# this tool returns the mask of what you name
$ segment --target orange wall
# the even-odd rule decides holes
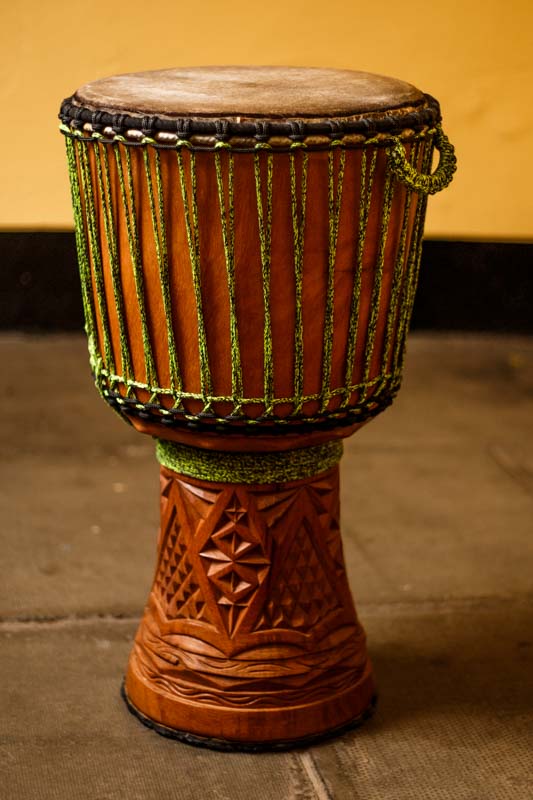
[[[404,2],[338,0],[272,1],[260,4],[202,0],[197,3],[93,0],[86,2],[47,0],[3,3],[0,12],[0,80],[2,187],[0,198],[0,228],[7,229],[67,228],[72,225],[62,139],[56,129],[59,102],[80,84],[107,74],[178,65],[229,63],[312,65],[353,68],[388,74],[408,80],[441,100],[445,128],[457,149],[460,167],[453,187],[431,200],[425,232],[432,236],[495,238],[533,238],[533,101],[533,2],[529,0],[450,0],[446,3],[416,0]]]

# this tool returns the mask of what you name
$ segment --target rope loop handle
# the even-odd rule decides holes
[[[435,127],[435,137],[434,144],[440,155],[439,164],[433,174],[420,174],[408,161],[400,138],[395,140],[389,153],[389,164],[393,173],[407,188],[424,195],[434,194],[444,189],[451,183],[456,167],[457,160],[455,154],[454,148],[444,133],[440,124]]]

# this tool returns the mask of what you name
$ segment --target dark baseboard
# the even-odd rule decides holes
[[[533,243],[427,240],[423,245],[422,265],[412,324],[412,328],[423,329],[519,333],[533,333]]]
[[[421,275],[412,324],[415,329],[507,332],[512,333],[533,333],[533,243],[512,243],[500,242],[428,240],[424,244]],[[74,236],[72,232],[0,232],[0,329],[26,331],[82,331],[83,323]]]
[[[61,232],[25,231],[21,232],[0,232],[0,267],[2,278],[0,284],[0,329],[26,331],[74,331],[83,329],[83,316],[74,232],[65,231]]]

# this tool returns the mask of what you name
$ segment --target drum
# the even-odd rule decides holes
[[[343,440],[390,404],[400,385],[406,338],[417,283],[427,196],[447,186],[456,167],[453,150],[442,130],[438,103],[411,85],[395,79],[344,70],[206,66],[116,76],[86,84],[62,104],[60,116],[67,149],[90,361],[97,387],[108,404],[139,431],[154,436],[161,469],[161,525],[154,582],[130,658],[123,691],[128,706],[144,723],[166,735],[208,746],[247,749],[300,745],[359,723],[372,709],[375,690],[362,627],[356,616],[345,571],[339,525],[338,467]],[[441,156],[431,175],[434,148]]]

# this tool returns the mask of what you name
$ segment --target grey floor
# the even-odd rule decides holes
[[[168,741],[141,726],[124,708],[118,691],[131,642],[152,577],[157,521],[157,472],[151,441],[124,425],[103,405],[91,385],[83,338],[2,336],[0,356],[4,369],[0,419],[2,450],[0,489],[1,526],[0,607],[0,796],[3,800],[72,798],[76,800],[286,800],[374,800],[532,800],[533,789],[533,339],[472,336],[411,336],[404,385],[393,408],[350,440],[343,460],[342,517],[346,559],[359,614],[366,628],[380,692],[378,713],[363,728],[330,743],[284,755],[219,754]]]

